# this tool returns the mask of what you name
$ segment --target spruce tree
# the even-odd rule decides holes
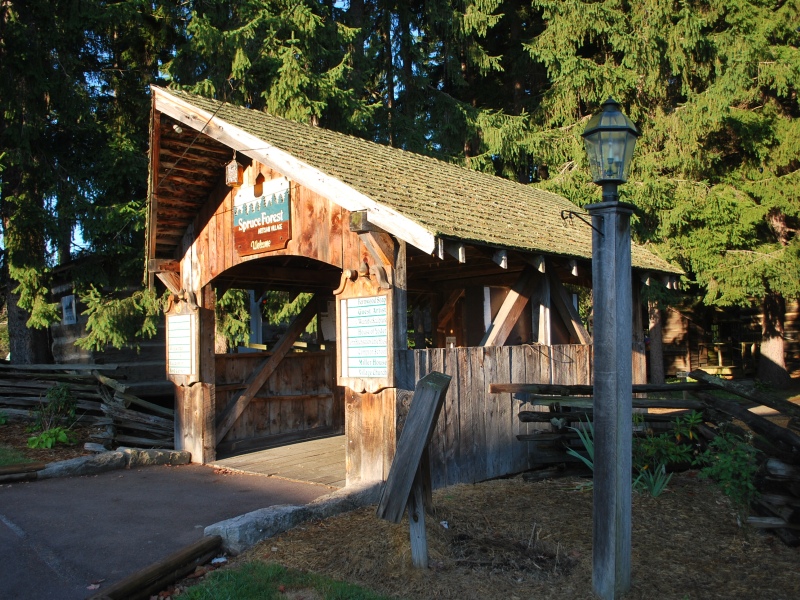
[[[666,258],[677,261],[702,291],[705,303],[721,306],[761,303],[764,315],[759,376],[778,387],[789,381],[784,362],[783,325],[785,298],[800,295],[800,240],[796,234],[800,222],[798,117],[800,113],[797,96],[800,69],[798,1],[776,3],[750,0],[658,2],[566,1],[534,0],[547,27],[527,47],[532,58],[546,67],[550,83],[533,115],[537,133],[530,138],[531,148],[553,165],[560,165],[557,176],[546,184],[582,204],[596,200],[597,190],[590,184],[579,136],[587,119],[609,95],[621,102],[642,133],[634,159],[630,182],[621,188],[621,198],[643,209],[634,226],[636,235]]]
[[[3,239],[6,255],[8,297],[13,361],[42,362],[49,360],[46,326],[59,318],[57,306],[49,301],[51,268],[82,256],[83,268],[73,271],[77,293],[83,295],[93,288],[124,288],[141,275],[146,186],[149,103],[146,86],[157,77],[159,65],[170,55],[175,40],[178,9],[173,3],[129,0],[111,4],[100,2],[5,2],[0,9],[0,73],[5,85],[0,97],[0,150],[7,168],[2,174]]]

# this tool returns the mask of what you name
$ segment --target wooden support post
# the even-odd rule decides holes
[[[425,526],[425,493],[423,481],[423,468],[421,464],[417,469],[407,506],[409,521],[411,556],[413,565],[418,568],[427,568],[429,559]]]
[[[594,364],[594,441],[595,445],[593,511],[593,587],[596,594],[605,600],[617,599],[630,589],[631,553],[632,386],[632,322],[630,217],[633,207],[614,201],[605,201],[587,207],[593,223]]]

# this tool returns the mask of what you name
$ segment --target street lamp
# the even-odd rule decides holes
[[[594,415],[593,568],[593,586],[595,593],[605,600],[618,598],[630,589],[632,428],[632,309],[630,216],[634,207],[618,201],[617,187],[627,179],[638,131],[612,98],[602,105],[603,110],[589,120],[583,135],[594,182],[602,186],[602,202],[587,206],[593,225],[592,275],[593,279]]]
[[[640,134],[628,117],[621,112],[619,103],[610,98],[602,104],[602,111],[590,119],[582,135],[589,160],[589,164],[594,182],[603,186],[603,197],[612,196],[616,199],[616,186],[627,181],[632,157],[637,138]]]

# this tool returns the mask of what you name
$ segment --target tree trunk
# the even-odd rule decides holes
[[[650,344],[650,375],[649,382],[652,384],[661,384],[665,383],[663,352],[662,321],[662,315],[657,302],[650,300],[648,304],[649,336]]]
[[[762,338],[758,369],[758,376],[760,380],[778,389],[784,389],[790,385],[790,379],[785,362],[784,324],[786,307],[784,298],[780,294],[772,292],[765,296],[762,307]]]

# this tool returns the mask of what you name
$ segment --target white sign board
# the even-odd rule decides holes
[[[388,378],[388,333],[387,296],[379,296],[341,299],[341,358],[342,377],[359,378]]]
[[[168,358],[167,362],[169,375],[193,375],[197,372],[196,365],[196,353],[194,349],[196,339],[195,334],[196,319],[194,314],[185,314],[181,315],[167,315],[167,350]]]
[[[61,297],[62,315],[62,325],[71,325],[77,323],[77,319],[75,299],[75,295],[70,295]]]

